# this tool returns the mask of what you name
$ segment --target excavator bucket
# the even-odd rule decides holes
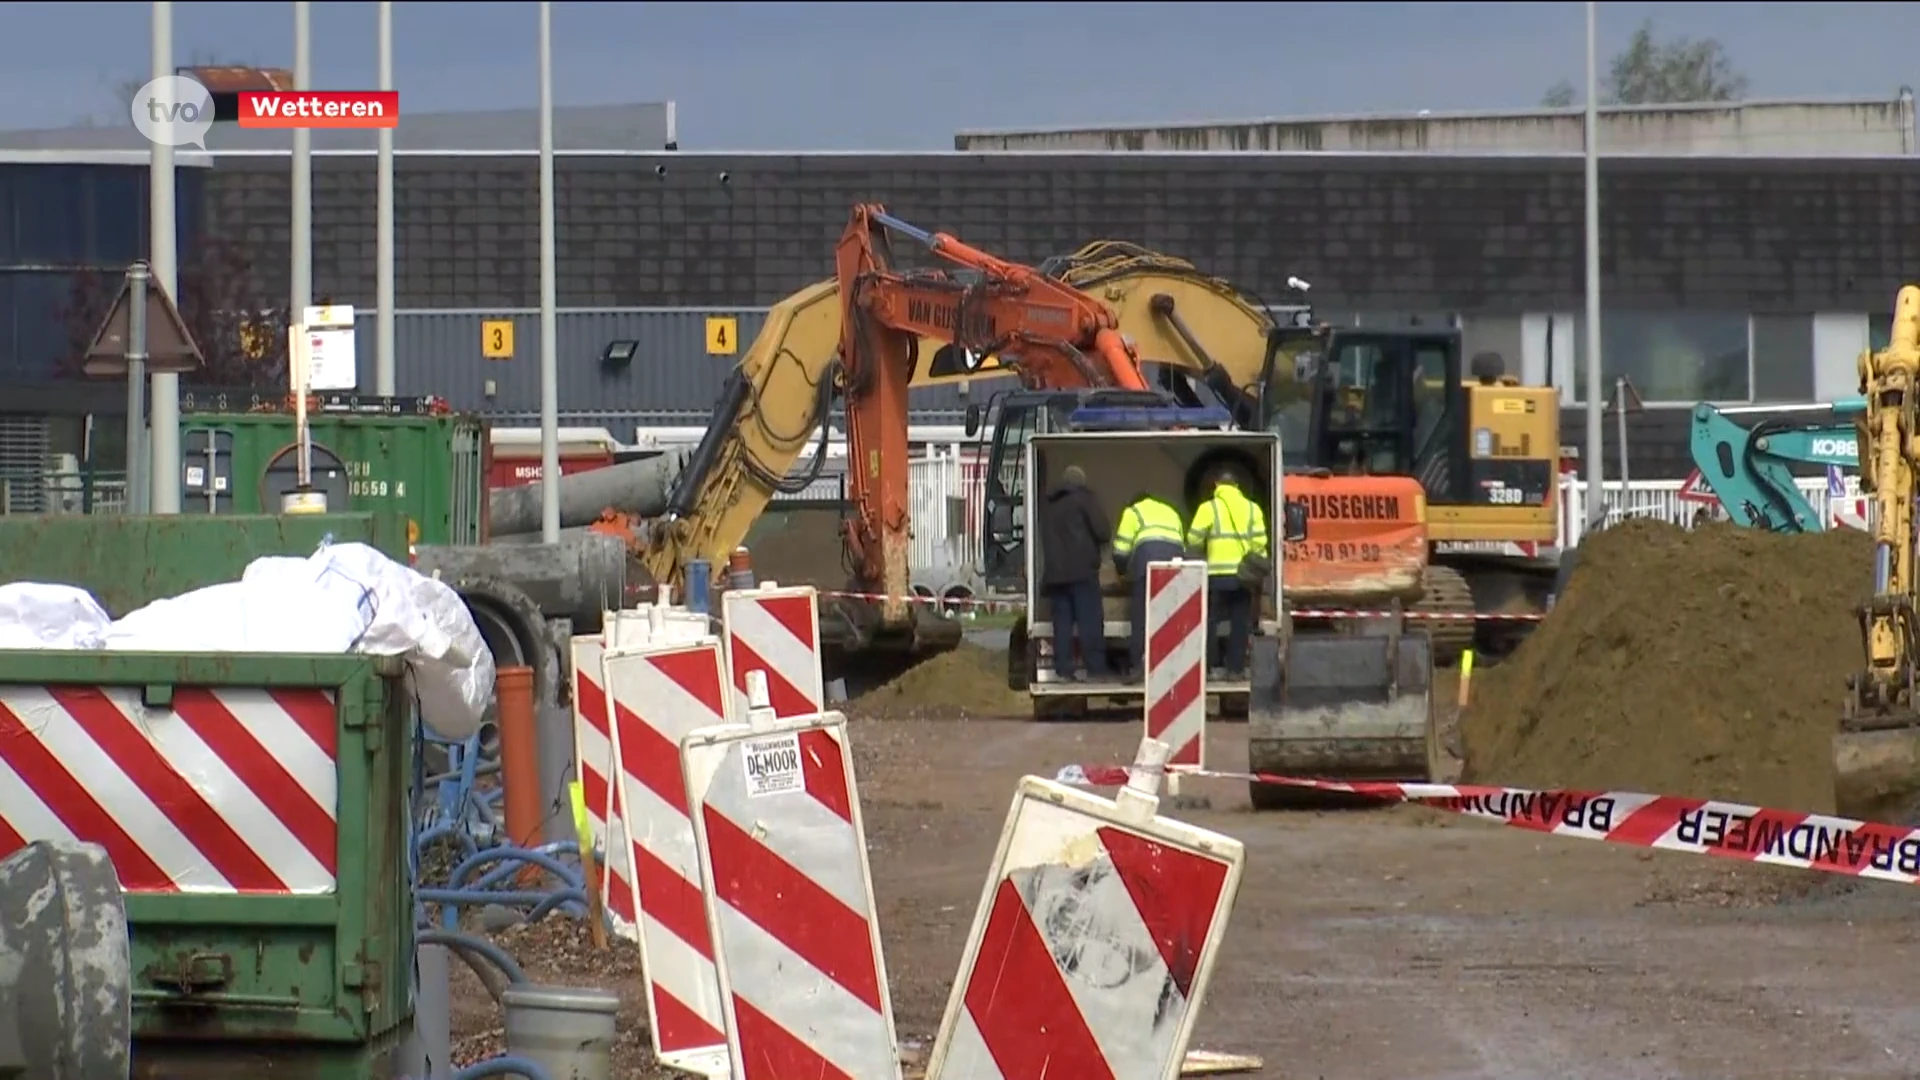
[[[1920,807],[1920,716],[1844,718],[1832,743],[1836,806],[1842,814],[1874,820],[1904,820]]]
[[[1400,630],[1397,620],[1376,620],[1380,632],[1355,634],[1299,633],[1255,667],[1249,710],[1249,758],[1252,772],[1314,779],[1423,781],[1433,777],[1438,754],[1432,702],[1433,649],[1425,632]],[[1367,803],[1353,796],[1254,782],[1249,790],[1255,809],[1318,808]]]

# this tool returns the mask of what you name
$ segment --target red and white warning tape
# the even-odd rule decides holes
[[[985,599],[972,597],[950,598],[916,595],[895,597],[885,594],[822,589],[819,595],[882,602],[895,598],[910,603],[985,610],[1021,610],[1027,606],[1024,600]],[[1503,622],[1540,622],[1546,617],[1540,613],[1460,613],[1401,611],[1401,616],[1408,620],[1442,622],[1484,621]],[[1335,609],[1296,609],[1291,612],[1295,618],[1340,618],[1345,619],[1390,617],[1394,612],[1382,610]]]
[[[1508,622],[1538,622],[1546,617],[1539,613],[1494,613],[1490,612],[1456,613],[1413,611],[1400,612],[1402,618],[1419,621],[1450,622],[1472,622],[1485,621]],[[1393,612],[1346,609],[1295,609],[1291,614],[1296,618],[1382,618],[1391,616]]]
[[[1920,829],[1712,800],[1612,791],[1535,790],[1492,786],[1379,782],[1350,783],[1250,773],[1203,771],[1184,774],[1292,786],[1417,804],[1539,832],[1645,848],[1677,851],[1920,885]],[[1060,771],[1057,782],[1093,786],[1118,786],[1127,782],[1130,766],[1074,765]]]
[[[991,599],[972,597],[945,597],[920,595],[896,596],[872,593],[821,589],[819,595],[824,596],[884,602],[894,598],[912,604],[922,604],[990,611],[999,610],[1021,610],[1027,606],[1024,600]]]

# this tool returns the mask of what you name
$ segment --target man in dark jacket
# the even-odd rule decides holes
[[[1041,587],[1048,601],[1053,630],[1055,674],[1081,681],[1106,677],[1104,622],[1099,581],[1103,548],[1111,539],[1109,519],[1093,493],[1087,488],[1084,472],[1079,466],[1068,466],[1063,472],[1061,482],[1048,492],[1038,514],[1043,565]],[[1081,653],[1079,666],[1073,661],[1076,631]]]

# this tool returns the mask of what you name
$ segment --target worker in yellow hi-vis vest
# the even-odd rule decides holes
[[[1211,496],[1197,507],[1185,537],[1186,549],[1207,561],[1209,580],[1209,626],[1208,631],[1210,679],[1234,682],[1246,678],[1254,609],[1254,590],[1264,572],[1271,573],[1270,544],[1264,512],[1242,491],[1231,470],[1222,470],[1213,475]],[[1226,622],[1228,634],[1223,648],[1217,632],[1220,623]]]
[[[1182,515],[1173,505],[1141,490],[1120,514],[1113,534],[1112,555],[1115,571],[1130,584],[1129,622],[1131,627],[1129,682],[1139,682],[1144,678],[1143,656],[1145,639],[1147,566],[1152,562],[1178,559],[1184,554]]]

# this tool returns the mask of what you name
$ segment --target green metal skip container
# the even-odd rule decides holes
[[[0,848],[55,835],[99,843],[113,860],[125,894],[131,941],[135,1078],[374,1080],[394,1075],[395,1056],[411,1029],[413,915],[409,877],[409,806],[415,714],[399,660],[361,656],[53,651],[0,652]],[[88,587],[117,615],[162,596],[238,576],[248,560],[263,554],[306,555],[324,538],[362,541],[405,555],[405,522],[399,515],[341,514],[306,517],[11,518],[0,521],[0,551],[9,552],[0,580],[59,581]]]
[[[401,511],[417,528],[418,544],[461,545],[482,543],[486,516],[486,432],[483,422],[468,415],[312,414],[311,486],[326,493],[333,511]],[[294,416],[283,412],[188,413],[181,420],[183,514],[273,514],[280,510],[280,496],[298,483]]]

